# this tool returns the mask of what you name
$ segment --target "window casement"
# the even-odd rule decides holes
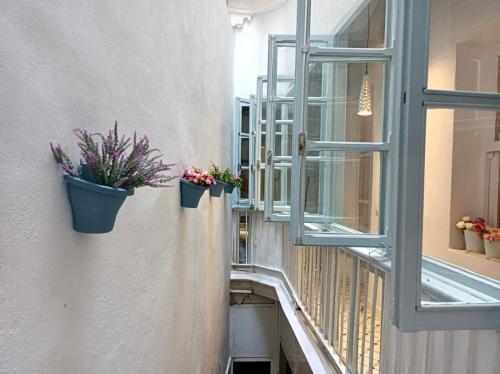
[[[294,91],[294,72],[296,35],[270,35],[268,43],[268,64],[267,105],[269,109],[266,113],[265,179],[264,202],[264,217],[266,221],[290,221],[291,196],[292,155]],[[333,38],[328,36],[312,36],[311,41],[312,45],[321,46],[331,45]],[[324,106],[328,104],[320,96],[314,100],[316,106]]]
[[[290,214],[291,152],[291,145],[293,133],[293,78],[295,50],[295,35],[270,35],[268,45],[268,78],[266,108],[267,106],[265,125],[266,132],[265,157],[264,211],[264,217],[266,221],[286,221]]]
[[[232,260],[233,264],[248,264],[252,263],[251,252],[251,241],[252,219],[252,211],[245,209],[243,210],[238,210],[234,216],[237,220],[237,224],[233,226],[235,230],[234,235],[235,239],[233,243],[233,258]]]
[[[250,96],[249,100],[237,97],[235,103],[234,126],[234,136],[233,163],[232,168],[242,175],[244,183],[243,187],[234,191],[232,199],[232,207],[235,209],[250,209],[253,205],[253,198],[255,162],[254,147],[255,139],[254,135],[255,127],[255,109],[256,105],[254,96]]]
[[[265,158],[266,136],[267,91],[268,80],[267,76],[258,76],[257,80],[255,102],[256,100],[255,119],[255,126],[253,134],[254,142],[254,165],[253,196],[253,208],[256,210],[264,210],[264,196],[265,174]]]
[[[497,210],[489,206],[492,188],[498,194],[498,175],[491,179],[491,173],[497,171],[494,161],[495,153],[500,148],[495,137],[495,122],[500,110],[500,98],[497,73],[499,67],[490,65],[490,61],[498,62],[500,40],[497,33],[489,33],[491,25],[500,25],[500,3],[488,0],[456,2],[451,8],[437,0],[408,0],[406,5],[405,18],[405,42],[400,148],[398,208],[396,243],[392,261],[395,304],[394,319],[401,330],[406,331],[437,329],[487,329],[500,327],[500,287],[498,281],[483,278],[462,268],[473,260],[486,263],[487,259],[469,258],[467,252],[453,249],[462,238],[453,224],[464,214],[484,215],[494,225],[498,225],[497,218],[490,215]],[[441,265],[450,271],[440,270],[445,286],[454,281],[465,293],[454,299],[433,300],[426,297],[426,288],[433,285],[428,276],[430,268],[437,263],[426,255],[446,257],[447,263]],[[456,255],[465,263],[458,268],[448,262],[456,261]],[[440,252],[435,247],[444,237],[445,249]],[[441,231],[436,235],[436,221],[441,223]],[[464,274],[462,278],[452,279],[459,271]],[[474,271],[481,272],[481,265]]]
[[[351,13],[345,15],[346,19],[355,18],[366,10],[369,22],[376,12],[380,21],[377,37],[372,37],[368,27],[366,40],[357,40],[342,27],[336,29],[331,46],[316,46],[311,41],[311,29],[315,32],[321,30],[310,17],[312,13],[318,15],[322,10],[313,7],[322,3],[312,0],[298,1],[297,43],[295,73],[294,140],[292,146],[292,198],[290,235],[293,243],[301,245],[327,245],[377,247],[388,251],[393,245],[395,204],[388,198],[395,189],[394,171],[397,165],[395,137],[397,133],[393,125],[399,96],[395,84],[398,72],[397,38],[396,25],[392,23],[399,8],[391,1],[360,2]],[[369,88],[371,113],[363,113],[358,107],[363,79],[369,76],[374,80]],[[320,96],[325,105],[315,108],[315,99]]]

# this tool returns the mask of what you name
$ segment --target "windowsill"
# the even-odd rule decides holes
[[[500,259],[492,259],[494,258],[487,259],[485,254],[470,252],[464,251],[466,250],[452,249],[448,248],[443,254],[439,253],[433,253],[432,256],[453,264],[457,266],[463,267],[471,271],[500,282]]]
[[[423,258],[422,281],[423,291],[425,295],[430,293],[431,298],[430,303],[441,303],[445,302],[460,303],[498,303],[500,300],[500,283],[495,280],[474,272],[468,270],[440,259],[424,256]]]
[[[490,258],[486,258],[486,255],[481,253],[470,252],[465,250],[455,249],[448,249],[450,252],[458,255],[469,256],[469,257],[479,259],[483,261],[486,261],[494,263],[498,266],[500,265],[500,259]],[[500,271],[500,267],[498,269],[498,271]]]

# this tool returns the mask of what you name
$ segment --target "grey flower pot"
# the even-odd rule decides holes
[[[181,207],[190,208],[197,208],[200,200],[203,194],[208,188],[208,187],[198,185],[185,180],[186,179],[180,179],[181,197]]]
[[[75,231],[83,233],[101,234],[109,232],[113,229],[116,216],[126,197],[134,194],[134,189],[129,190],[100,185],[75,177],[68,175],[64,175],[64,179],[67,184],[68,190],[68,194],[72,210],[73,220],[73,227]]]
[[[229,184],[226,184],[224,187],[224,192],[227,194],[231,194],[233,191],[235,187]]]
[[[222,181],[217,179],[216,181],[217,183],[216,185],[212,185],[210,188],[210,196],[216,197],[220,197],[223,191],[227,185],[226,183]]]

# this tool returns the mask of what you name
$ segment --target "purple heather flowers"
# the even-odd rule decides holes
[[[100,133],[93,133],[78,128],[73,131],[78,140],[78,145],[81,151],[81,163],[87,165],[97,184],[126,189],[148,186],[153,187],[172,187],[167,183],[177,177],[164,174],[176,164],[164,164],[161,159],[163,155],[158,149],[150,148],[149,140],[147,136],[138,139],[135,132],[133,138],[118,137],[118,126],[116,121],[114,129],[110,130],[106,136]],[[55,145],[49,143],[55,159],[65,173],[74,176],[81,175],[75,169],[70,159],[64,152],[59,144]]]

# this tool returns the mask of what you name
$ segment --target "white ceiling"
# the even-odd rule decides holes
[[[227,3],[233,27],[242,27],[243,23],[245,19],[251,20],[251,19],[254,14],[264,12],[273,9],[278,6],[286,2],[288,0],[227,0]]]
[[[227,0],[228,7],[230,11],[239,11],[255,13],[266,11],[271,9],[287,1],[285,0]]]

